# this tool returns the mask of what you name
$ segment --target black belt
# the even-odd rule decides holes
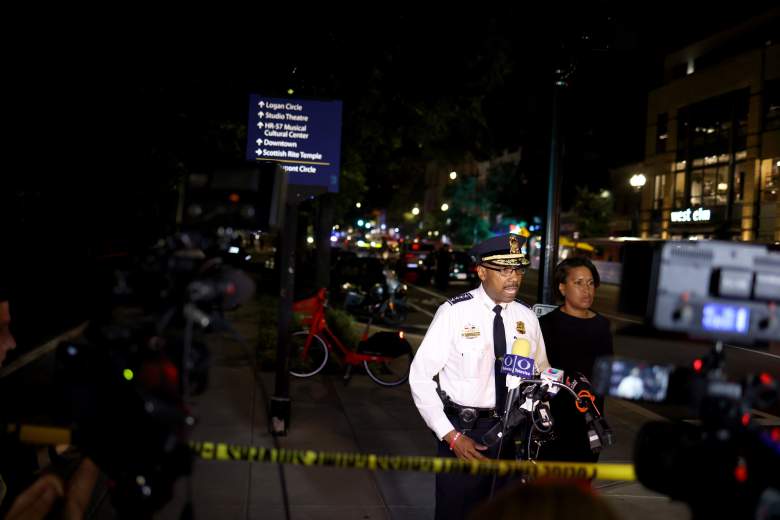
[[[444,406],[445,414],[458,416],[464,422],[470,423],[477,419],[497,419],[499,418],[495,408],[484,408],[468,407],[452,403]]]

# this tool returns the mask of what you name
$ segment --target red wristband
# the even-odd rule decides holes
[[[449,449],[452,451],[454,448],[455,443],[462,434],[461,432],[456,432],[456,433],[453,437],[449,445]]]

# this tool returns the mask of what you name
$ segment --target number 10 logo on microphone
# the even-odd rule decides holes
[[[523,356],[508,354],[504,356],[501,369],[501,373],[528,379],[533,378],[534,374],[534,360]]]

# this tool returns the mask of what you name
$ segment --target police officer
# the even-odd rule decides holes
[[[506,393],[505,376],[500,373],[501,357],[510,352],[515,339],[523,338],[529,341],[537,372],[549,368],[544,342],[536,316],[532,310],[516,299],[529,260],[521,253],[522,237],[510,234],[490,239],[475,246],[470,252],[478,264],[477,271],[481,284],[478,288],[450,299],[440,306],[412,363],[409,380],[414,401],[422,417],[438,439],[437,456],[474,460],[499,459],[498,445],[489,448],[480,443],[481,436],[496,425],[505,405]],[[456,474],[436,474],[436,518],[452,520],[465,517],[471,509],[490,495],[493,478]],[[514,458],[513,442],[504,442],[501,458]],[[438,383],[433,379],[438,374]]]

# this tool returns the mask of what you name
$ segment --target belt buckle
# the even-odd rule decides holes
[[[462,424],[462,427],[467,428],[471,428],[471,427],[478,417],[478,413],[476,409],[468,407],[463,407],[459,413],[459,417]]]

